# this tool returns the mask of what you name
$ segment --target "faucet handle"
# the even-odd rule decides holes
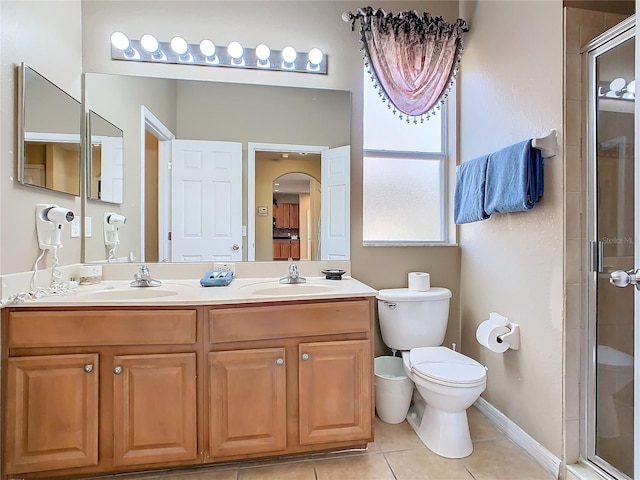
[[[138,275],[149,275],[149,270],[147,266],[142,264],[140,265],[138,265]]]

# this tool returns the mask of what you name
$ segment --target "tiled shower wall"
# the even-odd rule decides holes
[[[580,452],[580,431],[584,432],[584,414],[581,410],[580,386],[586,357],[581,357],[581,349],[587,333],[587,270],[582,267],[587,265],[586,216],[586,157],[583,136],[587,120],[586,111],[585,84],[583,80],[583,60],[580,49],[594,38],[625,19],[625,15],[615,14],[565,7],[565,74],[564,99],[565,203],[565,306],[564,427],[565,463],[570,464],[576,462]]]

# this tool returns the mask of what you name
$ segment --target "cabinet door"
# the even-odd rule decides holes
[[[280,205],[274,206],[276,222],[276,228],[290,228],[290,211],[289,204],[285,203],[281,203]]]
[[[99,356],[95,354],[77,354],[9,358],[7,365],[6,426],[4,441],[6,468],[8,473],[31,472],[98,465],[98,366]]]
[[[114,356],[113,386],[114,402],[113,408],[114,428],[114,465],[130,465],[160,462],[169,462],[195,459],[197,455],[196,382],[196,353]]]
[[[299,402],[300,444],[303,445],[354,440],[369,440],[372,435],[372,417],[373,413],[372,388],[372,363],[370,342],[366,340],[326,342],[299,344]]]
[[[215,457],[264,452],[273,452],[286,449],[286,360],[284,348],[271,348],[267,349],[241,350],[209,353],[209,456]]]
[[[276,260],[280,259],[281,251],[281,241],[279,240],[273,240],[273,259]]]
[[[299,260],[300,258],[300,241],[298,240],[291,240],[290,243],[290,252],[291,258],[295,260]]]
[[[290,204],[289,219],[290,217],[290,228],[296,229],[299,228],[299,204]]]

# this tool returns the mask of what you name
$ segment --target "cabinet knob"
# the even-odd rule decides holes
[[[280,366],[284,365],[284,359],[282,358],[277,358],[276,363],[276,365]]]
[[[116,366],[113,371],[114,374],[116,375],[120,375],[122,372],[122,367],[120,366]]]
[[[91,373],[93,371],[94,367],[94,365],[92,364],[88,364],[84,366],[84,371],[87,373]]]
[[[305,353],[304,352],[301,356],[301,358],[303,361],[307,361],[309,358],[309,354]]]

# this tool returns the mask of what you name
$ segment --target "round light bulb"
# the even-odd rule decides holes
[[[308,56],[309,62],[314,65],[319,65],[321,62],[323,58],[323,52],[319,49],[317,48],[313,48],[309,51]]]
[[[147,52],[152,53],[157,52],[159,48],[159,44],[157,40],[153,35],[149,34],[144,34],[140,40],[142,46]]]
[[[234,41],[230,43],[229,43],[227,47],[228,52],[231,57],[237,60],[242,58],[244,50],[242,46],[239,42]]]
[[[188,49],[188,45],[185,39],[181,37],[177,36],[173,37],[170,43],[171,47],[175,53],[179,55],[183,55],[187,53]]]
[[[292,63],[295,62],[297,54],[295,49],[290,46],[286,46],[282,51],[282,57],[284,61],[288,63]]]
[[[207,57],[211,57],[215,55],[216,48],[214,43],[210,40],[206,39],[200,42],[200,52]]]
[[[259,60],[264,61],[268,60],[270,55],[270,50],[268,46],[264,44],[260,44],[255,48],[256,55]]]
[[[111,42],[114,47],[119,50],[123,51],[127,50],[130,46],[130,42],[128,38],[124,33],[118,31],[111,34]]]

